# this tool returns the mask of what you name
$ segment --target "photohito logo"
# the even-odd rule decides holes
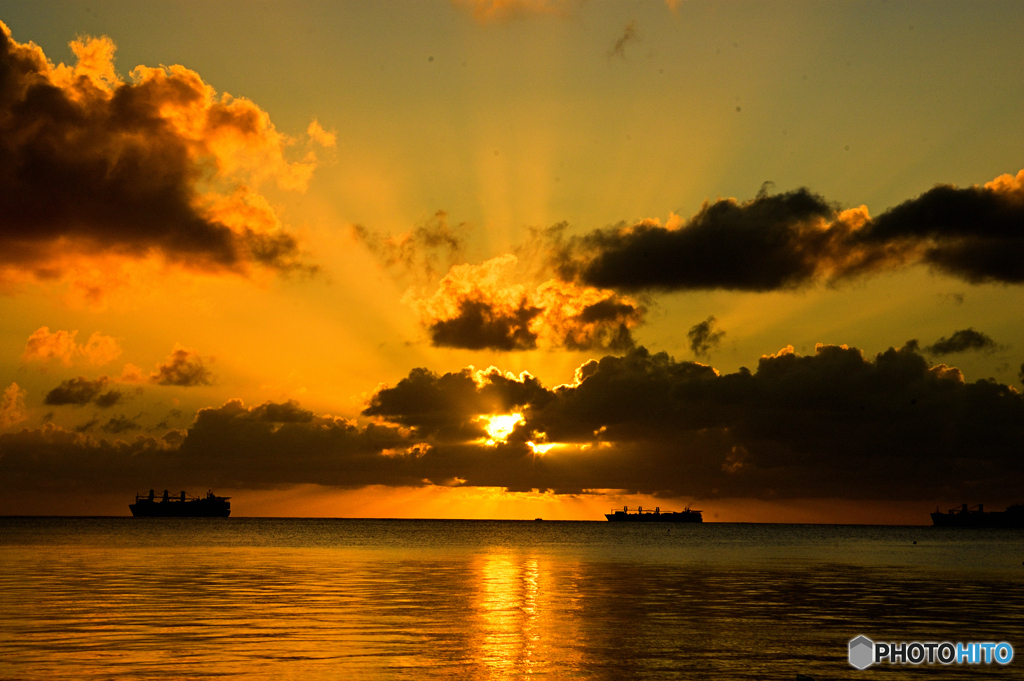
[[[1012,645],[1006,642],[973,642],[969,643],[933,642],[887,643],[875,642],[865,636],[861,635],[849,641],[849,663],[858,670],[862,670],[875,663],[887,662],[891,664],[983,664],[997,663],[1003,665],[1009,664],[1013,659],[1014,653]]]

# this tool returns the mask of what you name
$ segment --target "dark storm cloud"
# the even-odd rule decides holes
[[[1007,174],[982,186],[959,188],[942,184],[871,219],[864,207],[841,211],[838,206],[804,188],[772,196],[764,188],[754,199],[744,202],[724,198],[704,205],[691,219],[663,226],[653,220],[613,227],[566,239],[553,238],[552,261],[561,278],[623,291],[728,290],[763,291],[793,289],[824,281],[835,284],[850,278],[919,263],[968,282],[1024,283],[1024,171],[1014,177]]]
[[[91,403],[103,408],[107,408],[115,405],[122,399],[123,393],[118,390],[111,390],[105,393],[101,392],[110,381],[106,376],[102,376],[95,380],[90,380],[81,376],[76,378],[63,381],[60,385],[48,392],[44,399],[44,404],[55,406],[67,405],[82,406]]]
[[[277,218],[247,181],[265,174],[294,189],[302,185],[315,164],[287,164],[280,155],[286,140],[273,127],[265,113],[247,100],[218,97],[195,73],[181,67],[133,70],[133,82],[123,82],[113,69],[114,44],[107,38],[77,40],[71,44],[79,63],[73,67],[50,65],[39,47],[14,41],[7,27],[0,23],[0,267],[48,278],[58,275],[70,257],[118,256],[138,259],[154,253],[171,262],[195,269],[245,272],[251,264],[285,270],[300,267],[297,241],[278,229]],[[244,188],[232,195],[204,193],[199,188],[221,180]],[[263,168],[243,158],[244,153],[258,157]]]
[[[438,374],[418,368],[394,386],[377,389],[363,415],[377,420],[366,425],[310,412],[294,402],[247,407],[237,400],[198,412],[188,431],[171,431],[161,439],[138,436],[131,443],[101,440],[52,425],[0,435],[0,488],[7,490],[146,487],[156,478],[173,487],[196,485],[254,488],[310,483],[333,486],[454,484],[575,492],[611,488],[666,496],[762,498],[828,498],[945,501],[981,499],[994,504],[1015,500],[1024,481],[1024,398],[1014,389],[990,380],[966,383],[958,369],[931,365],[909,344],[868,358],[846,346],[819,346],[812,356],[799,356],[790,348],[759,360],[756,370],[722,374],[710,367],[638,348],[622,357],[610,356],[580,366],[572,383],[548,389],[530,375],[512,376],[493,370]],[[488,416],[519,413],[523,416],[505,442],[488,441]],[[540,455],[536,443],[561,443]]]
[[[956,331],[949,338],[943,337],[924,349],[932,355],[943,355],[959,353],[970,351],[994,351],[1000,346],[986,334],[976,331],[972,327]]]
[[[709,316],[707,319],[691,327],[687,334],[690,341],[690,348],[694,355],[700,357],[706,356],[721,343],[721,338],[725,335],[724,331],[716,329],[716,325],[717,319],[713,316]]]

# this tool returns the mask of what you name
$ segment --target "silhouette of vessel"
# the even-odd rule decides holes
[[[128,505],[134,517],[228,517],[230,513],[230,506],[229,497],[218,497],[209,490],[205,497],[190,497],[183,491],[177,496],[171,497],[166,489],[161,499],[156,500],[154,490],[150,489],[148,496],[144,496],[137,494],[135,503]]]
[[[684,523],[702,523],[701,511],[687,508],[681,512],[661,512],[660,507],[656,507],[654,511],[644,511],[642,507],[634,509],[624,507],[620,510],[613,509],[612,513],[606,514],[606,518],[610,521],[633,522],[661,522]],[[631,509],[636,511],[631,513]]]
[[[1004,511],[993,511],[985,512],[982,503],[973,508],[964,503],[960,508],[952,509],[945,513],[937,510],[931,514],[934,526],[941,527],[974,528],[1024,528],[1024,505],[1011,505]]]

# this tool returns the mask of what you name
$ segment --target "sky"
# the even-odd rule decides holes
[[[971,503],[997,508],[1023,500],[1024,452],[1024,56],[1019,49],[1020,3],[468,0],[400,2],[1,2],[0,19],[0,514],[126,515],[134,494],[152,489],[231,495],[234,516],[274,516],[599,519],[613,507],[701,508],[707,521],[927,524],[929,511]]]

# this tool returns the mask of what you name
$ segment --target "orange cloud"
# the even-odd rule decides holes
[[[25,406],[25,397],[27,393],[16,382],[12,382],[12,384],[6,388],[0,401],[0,429],[6,428],[24,421],[28,418]]]
[[[121,375],[114,380],[121,383],[151,383],[159,385],[187,387],[212,385],[216,378],[199,352],[176,343],[168,356],[155,366],[155,370],[147,375],[143,370],[131,363],[124,365]]]
[[[70,43],[77,60],[74,65],[52,65],[38,45],[14,41],[8,28],[0,22],[0,71],[5,73],[5,93],[0,106],[5,132],[0,139],[0,284],[9,289],[17,281],[74,279],[79,263],[96,259],[122,262],[152,259],[191,270],[248,274],[256,267],[282,272],[305,267],[296,239],[282,228],[276,214],[258,189],[269,181],[286,190],[304,191],[316,166],[317,158],[311,149],[301,160],[290,160],[288,149],[295,141],[277,130],[266,112],[247,99],[218,93],[195,72],[181,66],[133,69],[130,82],[122,79],[114,68],[115,44],[108,38],[81,38]],[[307,130],[311,139],[328,147],[333,136],[315,122]],[[98,279],[91,286],[105,286],[110,282]]]
[[[329,148],[335,147],[336,143],[336,134],[325,130],[315,118],[307,128],[307,135],[314,141],[324,147]]]
[[[120,345],[113,337],[94,332],[84,344],[78,344],[75,340],[78,330],[70,331],[59,330],[51,333],[47,326],[38,329],[30,335],[21,358],[22,362],[37,361],[44,363],[56,358],[66,366],[71,366],[75,358],[81,356],[94,365],[101,366],[117,358],[122,352]]]
[[[475,20],[483,24],[499,22],[532,16],[567,16],[575,6],[579,4],[579,0],[452,0],[454,5],[472,13]]]
[[[581,286],[571,282],[553,280],[534,286],[512,283],[517,258],[510,253],[476,265],[460,265],[452,268],[440,283],[439,289],[429,298],[417,299],[409,292],[405,299],[418,313],[434,345],[472,349],[527,350],[543,345],[573,350],[602,349],[625,350],[634,346],[631,330],[642,322],[644,309],[632,300],[607,290]]]

